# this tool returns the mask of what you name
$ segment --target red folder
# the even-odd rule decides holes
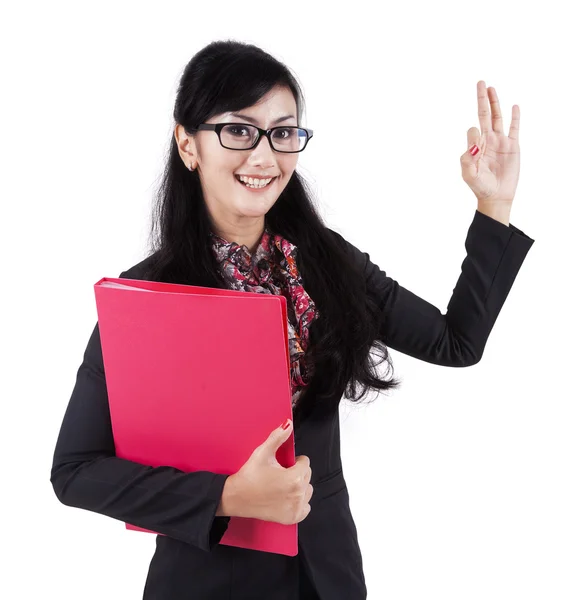
[[[257,446],[264,442],[271,431],[292,415],[286,300],[284,296],[119,278],[103,278],[94,285],[105,374],[115,446],[117,456],[152,466],[172,466],[186,472],[204,470],[230,475],[239,470]],[[297,524],[287,525],[250,518],[231,517],[228,528],[221,540],[221,544],[294,556],[298,553]],[[294,434],[278,450],[276,458],[284,468],[295,465]],[[128,529],[157,533],[129,524],[125,524]]]

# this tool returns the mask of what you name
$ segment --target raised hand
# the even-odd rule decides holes
[[[475,127],[470,128],[467,133],[468,150],[461,156],[462,177],[477,197],[479,206],[485,212],[495,212],[508,215],[514,198],[519,177],[520,164],[519,133],[520,112],[518,104],[512,106],[512,118],[507,137],[503,131],[503,122],[497,93],[493,87],[486,88],[485,82],[481,80],[477,83],[478,113],[481,131]],[[470,151],[476,144],[478,151]]]

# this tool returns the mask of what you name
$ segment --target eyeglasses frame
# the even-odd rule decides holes
[[[221,146],[228,150],[242,151],[251,150],[255,148],[261,140],[262,136],[266,136],[273,151],[281,153],[297,153],[302,152],[306,148],[309,141],[313,136],[313,130],[304,127],[294,126],[287,126],[281,125],[266,130],[254,125],[248,123],[232,122],[226,123],[212,124],[202,123],[193,129],[193,131],[202,130],[206,130],[215,131],[219,139]],[[255,128],[259,131],[259,135],[253,145],[248,148],[228,148],[222,143],[221,136],[221,130],[228,125],[237,125],[247,127],[251,126]],[[304,146],[301,150],[293,151],[285,151],[274,148],[271,138],[271,133],[273,130],[280,128],[290,128],[301,129],[307,132],[307,139]]]

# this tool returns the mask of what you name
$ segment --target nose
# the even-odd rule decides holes
[[[260,152],[264,153],[265,149],[267,149],[272,155],[273,151],[273,150],[266,135],[262,135],[260,140],[258,144],[253,148],[253,154],[256,152]]]
[[[274,152],[271,147],[266,135],[262,135],[257,145],[252,149],[251,154],[251,159],[263,161],[267,160],[272,162],[274,157]]]

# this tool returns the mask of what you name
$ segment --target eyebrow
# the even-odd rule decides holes
[[[253,118],[240,113],[231,113],[231,116],[243,119],[248,121],[256,125],[258,125],[258,121],[257,120]],[[289,119],[295,119],[294,115],[286,115],[288,116],[281,117],[275,120],[272,124],[274,125]]]

